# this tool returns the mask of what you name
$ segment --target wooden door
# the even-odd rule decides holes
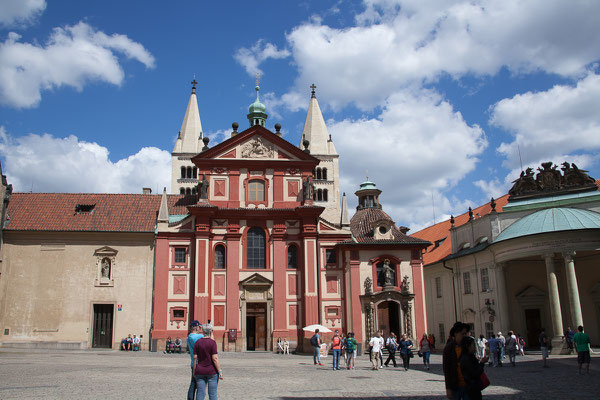
[[[541,332],[542,325],[541,320],[541,313],[539,308],[534,309],[525,309],[526,329],[526,336],[527,340],[526,345],[527,348],[539,348],[539,336]]]
[[[114,306],[111,304],[94,304],[93,307],[94,312],[93,321],[93,338],[92,347],[97,348],[112,348],[113,336],[113,314]]]

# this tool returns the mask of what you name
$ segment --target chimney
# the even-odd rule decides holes
[[[147,195],[152,194],[152,189],[147,187],[144,187],[142,190],[142,194]]]

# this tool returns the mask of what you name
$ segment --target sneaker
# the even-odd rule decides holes
[[[378,367],[381,369],[384,367],[382,366]]]
[[[320,366],[324,366],[324,364],[320,363],[317,364]]]

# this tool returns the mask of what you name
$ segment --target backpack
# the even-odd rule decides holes
[[[352,340],[351,339],[347,339],[346,342],[345,347],[346,345],[346,351],[349,353],[354,351],[354,344]]]
[[[313,347],[317,347],[319,346],[318,343],[317,335],[316,334],[311,337],[310,342]]]

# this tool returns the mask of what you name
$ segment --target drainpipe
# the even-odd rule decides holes
[[[319,324],[322,324],[322,319],[321,288],[321,279],[320,262],[320,258],[321,252],[319,238],[317,233],[316,245],[317,257],[317,288],[318,310],[318,318]],[[317,221],[317,228],[318,226],[318,219]]]
[[[155,284],[156,264],[156,260],[157,238],[157,233],[155,229],[154,249],[153,256],[153,263],[152,286],[152,293],[151,316],[151,322],[149,334],[149,351],[153,350],[152,349],[152,333],[154,325],[154,318],[155,296]]]
[[[453,297],[454,313],[455,319],[454,317],[455,322],[458,321],[456,305],[456,290],[454,276],[454,272],[453,268],[449,267],[446,266],[446,261],[443,261],[443,268],[450,270],[452,273],[452,277]]]

